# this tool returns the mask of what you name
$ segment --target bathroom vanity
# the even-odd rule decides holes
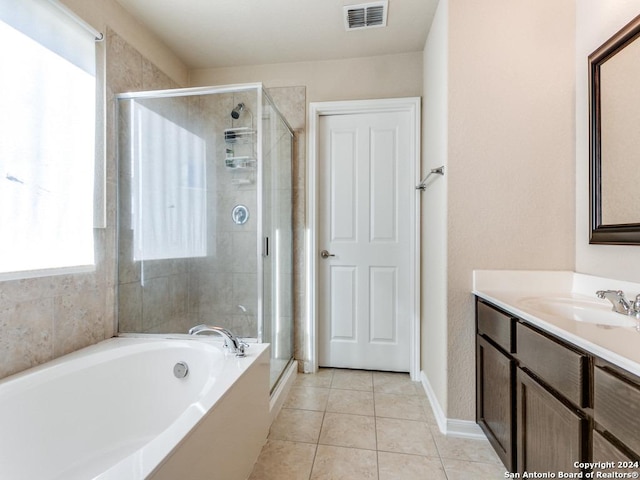
[[[612,312],[610,302],[596,298],[595,291],[610,288],[626,292],[628,296],[640,293],[640,285],[567,272],[475,271],[473,293],[476,297],[476,367],[477,421],[510,472],[548,472],[584,475],[564,478],[586,478],[588,470],[604,474],[640,472],[640,336],[635,318]]]

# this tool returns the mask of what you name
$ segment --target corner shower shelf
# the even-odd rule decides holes
[[[228,128],[224,130],[224,136],[226,148],[225,166],[230,169],[239,170],[248,170],[255,169],[256,165],[256,155],[253,147],[254,141],[255,130],[248,127],[239,127],[235,128]]]

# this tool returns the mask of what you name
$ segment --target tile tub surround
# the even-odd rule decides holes
[[[534,297],[582,299],[601,302],[605,305],[609,305],[609,301],[597,299],[595,291],[611,289],[624,291],[628,299],[633,300],[640,291],[640,284],[564,271],[502,271],[476,270],[473,277],[473,294],[478,296],[504,309],[538,327],[565,340],[634,374],[640,375],[640,331],[634,327],[608,326],[576,321],[555,315],[544,314],[527,307],[523,300]]]
[[[453,480],[473,478],[477,480],[504,478],[505,469],[487,441],[446,437],[441,434],[421,384],[411,381],[408,374],[335,369],[321,369],[317,374],[299,374],[278,416],[271,426],[270,434],[249,480],[265,480],[374,479],[383,480],[400,479]]]

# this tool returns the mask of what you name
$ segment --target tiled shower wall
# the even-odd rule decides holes
[[[106,97],[107,103],[106,174],[106,225],[95,229],[96,268],[95,272],[0,282],[0,378],[10,375],[108,338],[115,334],[117,265],[116,212],[116,190],[117,186],[115,121],[113,98],[114,93],[182,87],[168,77],[113,31],[106,30]],[[293,178],[294,226],[294,316],[296,320],[296,351],[300,351],[303,328],[301,324],[304,308],[304,241],[305,125],[306,111],[305,86],[267,89],[281,112],[295,130]],[[164,267],[148,271],[148,278],[167,283],[170,277],[178,288],[173,290],[173,295],[180,296],[182,281],[188,282],[187,266],[174,261],[168,270]],[[204,318],[192,316],[195,311],[179,300],[176,305],[183,305],[188,324]],[[246,320],[246,316],[231,312],[236,326],[240,327]],[[135,272],[121,271],[124,280],[129,279]],[[124,322],[143,320],[123,315]],[[232,305],[243,303],[237,298],[232,298]],[[243,280],[239,276],[236,280],[239,289]],[[221,201],[233,201],[227,196]],[[213,289],[223,288],[220,284]]]
[[[206,106],[202,121],[206,128],[208,144],[216,146],[207,157],[207,173],[212,190],[210,194],[208,216],[209,225],[214,226],[209,234],[209,243],[212,247],[210,256],[205,259],[193,259],[190,275],[190,310],[191,326],[202,323],[222,326],[243,337],[256,337],[258,332],[257,317],[257,210],[256,170],[235,170],[225,167],[225,150],[228,145],[224,141],[224,129],[232,127],[230,112],[241,101],[247,108],[238,120],[233,121],[233,126],[255,128],[258,120],[253,112],[257,111],[257,91],[205,96],[201,100]],[[232,220],[231,211],[236,204],[248,207],[249,217],[244,225],[236,225]],[[254,148],[250,145],[228,146],[243,149],[245,153]]]

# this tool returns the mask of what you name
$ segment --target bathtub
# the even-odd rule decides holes
[[[113,338],[0,381],[0,480],[127,480],[131,479],[246,480],[268,434],[269,398],[269,345],[251,344],[244,359],[224,353],[222,343],[211,337],[194,338]],[[179,361],[188,364],[188,373],[183,379],[174,375],[174,367]]]

